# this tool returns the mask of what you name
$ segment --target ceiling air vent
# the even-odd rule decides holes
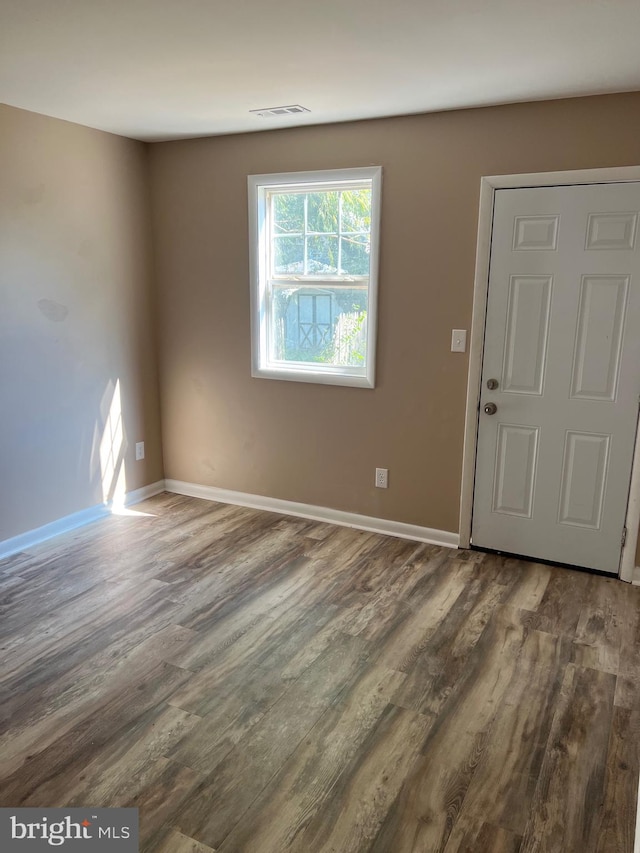
[[[272,117],[281,117],[303,113],[308,113],[310,110],[300,105],[289,105],[285,106],[280,106],[276,107],[251,110],[249,112],[263,118]]]

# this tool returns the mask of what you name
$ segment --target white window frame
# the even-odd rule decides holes
[[[250,280],[251,288],[251,317],[252,377],[371,388],[375,388],[375,373],[381,184],[382,170],[379,166],[342,169],[258,175],[248,175]],[[300,191],[308,186],[310,191],[319,191],[346,188],[350,182],[371,180],[371,209],[370,264],[368,287],[366,357],[364,366],[352,366],[273,362],[269,360],[268,341],[268,248],[267,197],[269,190],[290,188]],[[324,276],[320,277],[300,276],[300,283],[315,281],[363,281],[367,277]]]

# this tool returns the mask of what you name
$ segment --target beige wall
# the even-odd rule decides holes
[[[152,307],[147,148],[140,143],[0,105],[0,541],[103,501],[103,486],[111,493],[113,477],[108,465],[101,464],[100,445],[116,385],[119,379],[125,441],[115,440],[116,465],[123,463],[128,491],[162,478],[159,417]],[[146,440],[146,461],[135,463],[134,442]]]
[[[453,531],[458,525],[467,356],[449,352],[451,328],[470,328],[480,176],[484,175],[640,164],[640,93],[482,109],[152,145],[150,152],[160,314],[163,436],[166,477],[331,507]],[[259,379],[250,377],[250,352],[246,180],[247,174],[367,165],[383,165],[383,190],[377,388],[366,390]],[[372,487],[376,465],[390,468],[390,487],[386,492]]]
[[[114,484],[99,451],[118,379],[125,437],[114,446],[130,491],[163,477],[156,373],[147,188],[147,154],[151,156],[163,389],[162,397],[166,475],[178,479],[311,503],[449,530],[457,530],[467,356],[449,353],[450,328],[470,326],[479,178],[486,174],[637,164],[640,160],[640,93],[439,114],[149,146],[0,105],[0,541],[100,502]],[[246,174],[373,164],[384,166],[380,309],[377,388],[372,391],[250,378]],[[385,492],[372,487],[374,467],[390,467],[390,488]],[[145,439],[147,460],[134,462],[134,442]]]

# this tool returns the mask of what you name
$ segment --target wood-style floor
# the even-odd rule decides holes
[[[0,806],[137,806],[140,810],[142,850],[151,853],[281,853],[293,851],[404,853],[624,853],[633,849],[640,738],[640,590],[612,579],[473,552],[458,551],[164,493],[134,508],[149,515],[114,517],[0,562],[2,681],[1,689]]]

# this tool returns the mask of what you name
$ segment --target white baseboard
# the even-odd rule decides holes
[[[640,586],[640,566],[636,566],[634,569],[632,579],[632,584]]]
[[[13,554],[27,549],[59,535],[81,527],[107,516],[113,511],[112,503],[96,505],[79,511],[37,528],[0,542],[0,560]],[[124,506],[130,506],[165,490],[163,480],[125,494]]]
[[[127,508],[165,490],[197,498],[236,505],[359,529],[371,532],[452,548],[458,548],[459,536],[455,533],[318,506],[195,484],[171,479],[166,479],[127,493],[124,504]],[[100,504],[69,515],[50,523],[0,542],[0,559],[25,550],[61,534],[71,531],[108,516],[115,508],[110,504]]]
[[[138,503],[148,498],[152,497],[165,491],[165,480],[159,480],[159,481],[126,493],[124,505],[128,507]]]
[[[633,849],[634,853],[640,853],[640,794],[637,799],[636,812],[635,836],[634,841],[634,847]]]
[[[371,532],[453,548],[458,548],[459,535],[455,533],[328,508],[290,501],[195,484],[167,478],[164,483],[166,491],[223,503],[231,504],[359,529]]]

